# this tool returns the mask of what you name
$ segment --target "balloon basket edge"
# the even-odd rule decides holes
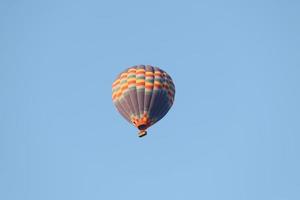
[[[140,138],[146,136],[147,135],[147,131],[145,130],[143,130],[139,132],[138,135]]]

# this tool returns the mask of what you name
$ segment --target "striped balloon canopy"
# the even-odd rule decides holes
[[[138,65],[128,68],[118,75],[112,86],[112,96],[113,102],[119,112],[128,122],[132,124],[140,130],[139,135],[141,137],[147,134],[147,129],[165,116],[173,104],[175,93],[175,86],[170,76],[166,72],[159,68],[148,65]]]

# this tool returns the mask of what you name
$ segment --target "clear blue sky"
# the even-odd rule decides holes
[[[143,1],[60,0],[46,1],[1,0],[0,5],[0,200],[84,200],[88,199],[139,200],[169,199],[238,200],[300,200],[300,195],[300,24],[300,1],[260,1],[163,1],[159,0]],[[177,91],[174,106],[165,118],[149,130],[149,135],[141,139],[137,137],[137,130],[126,122],[116,111],[111,100],[111,84],[120,71],[135,64],[149,64],[158,66],[167,71],[174,79]]]

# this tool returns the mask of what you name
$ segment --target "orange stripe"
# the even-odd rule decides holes
[[[136,72],[136,75],[144,75],[146,73],[143,71],[138,71],[140,72]]]
[[[145,74],[148,75],[153,75],[154,73],[150,71],[146,71]]]
[[[154,77],[152,73],[152,75],[149,75],[145,74],[145,77],[149,77],[153,78]]]
[[[128,85],[127,84],[123,86],[122,87],[120,91],[122,91],[128,88]]]
[[[137,73],[140,72],[145,72],[145,69],[137,69],[136,71]]]
[[[130,84],[135,84],[136,82],[136,80],[132,80],[126,83]]]
[[[127,77],[127,73],[123,73],[122,75],[121,73],[120,79],[125,78]]]
[[[153,86],[153,83],[147,82],[145,82],[145,85],[148,85]]]
[[[156,83],[155,82],[154,87],[158,88],[162,88],[162,85],[158,83]]]
[[[120,97],[128,88],[128,85],[126,85],[123,87],[122,88],[120,92],[120,96],[119,94]]]
[[[120,83],[120,79],[118,79],[113,83],[112,87],[114,87]]]
[[[117,96],[118,99],[123,93],[124,92],[120,92]]]
[[[128,72],[133,72],[134,71],[135,73],[136,69],[135,68],[132,68],[128,69]]]
[[[128,85],[127,84],[122,86],[120,91],[125,90],[123,89],[128,87]]]
[[[135,86],[144,86],[145,84],[145,82],[140,82],[135,84],[137,85]]]
[[[148,85],[145,85],[145,88],[151,90],[153,89],[153,87]]]

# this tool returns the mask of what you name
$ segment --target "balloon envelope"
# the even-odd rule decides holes
[[[175,95],[175,86],[170,76],[164,71],[159,68],[148,65],[140,65],[131,67],[120,73],[112,85],[112,96],[113,102],[120,114],[130,123],[131,123],[140,130],[139,136],[143,136],[146,135],[146,129],[154,124],[165,116],[173,104]]]

